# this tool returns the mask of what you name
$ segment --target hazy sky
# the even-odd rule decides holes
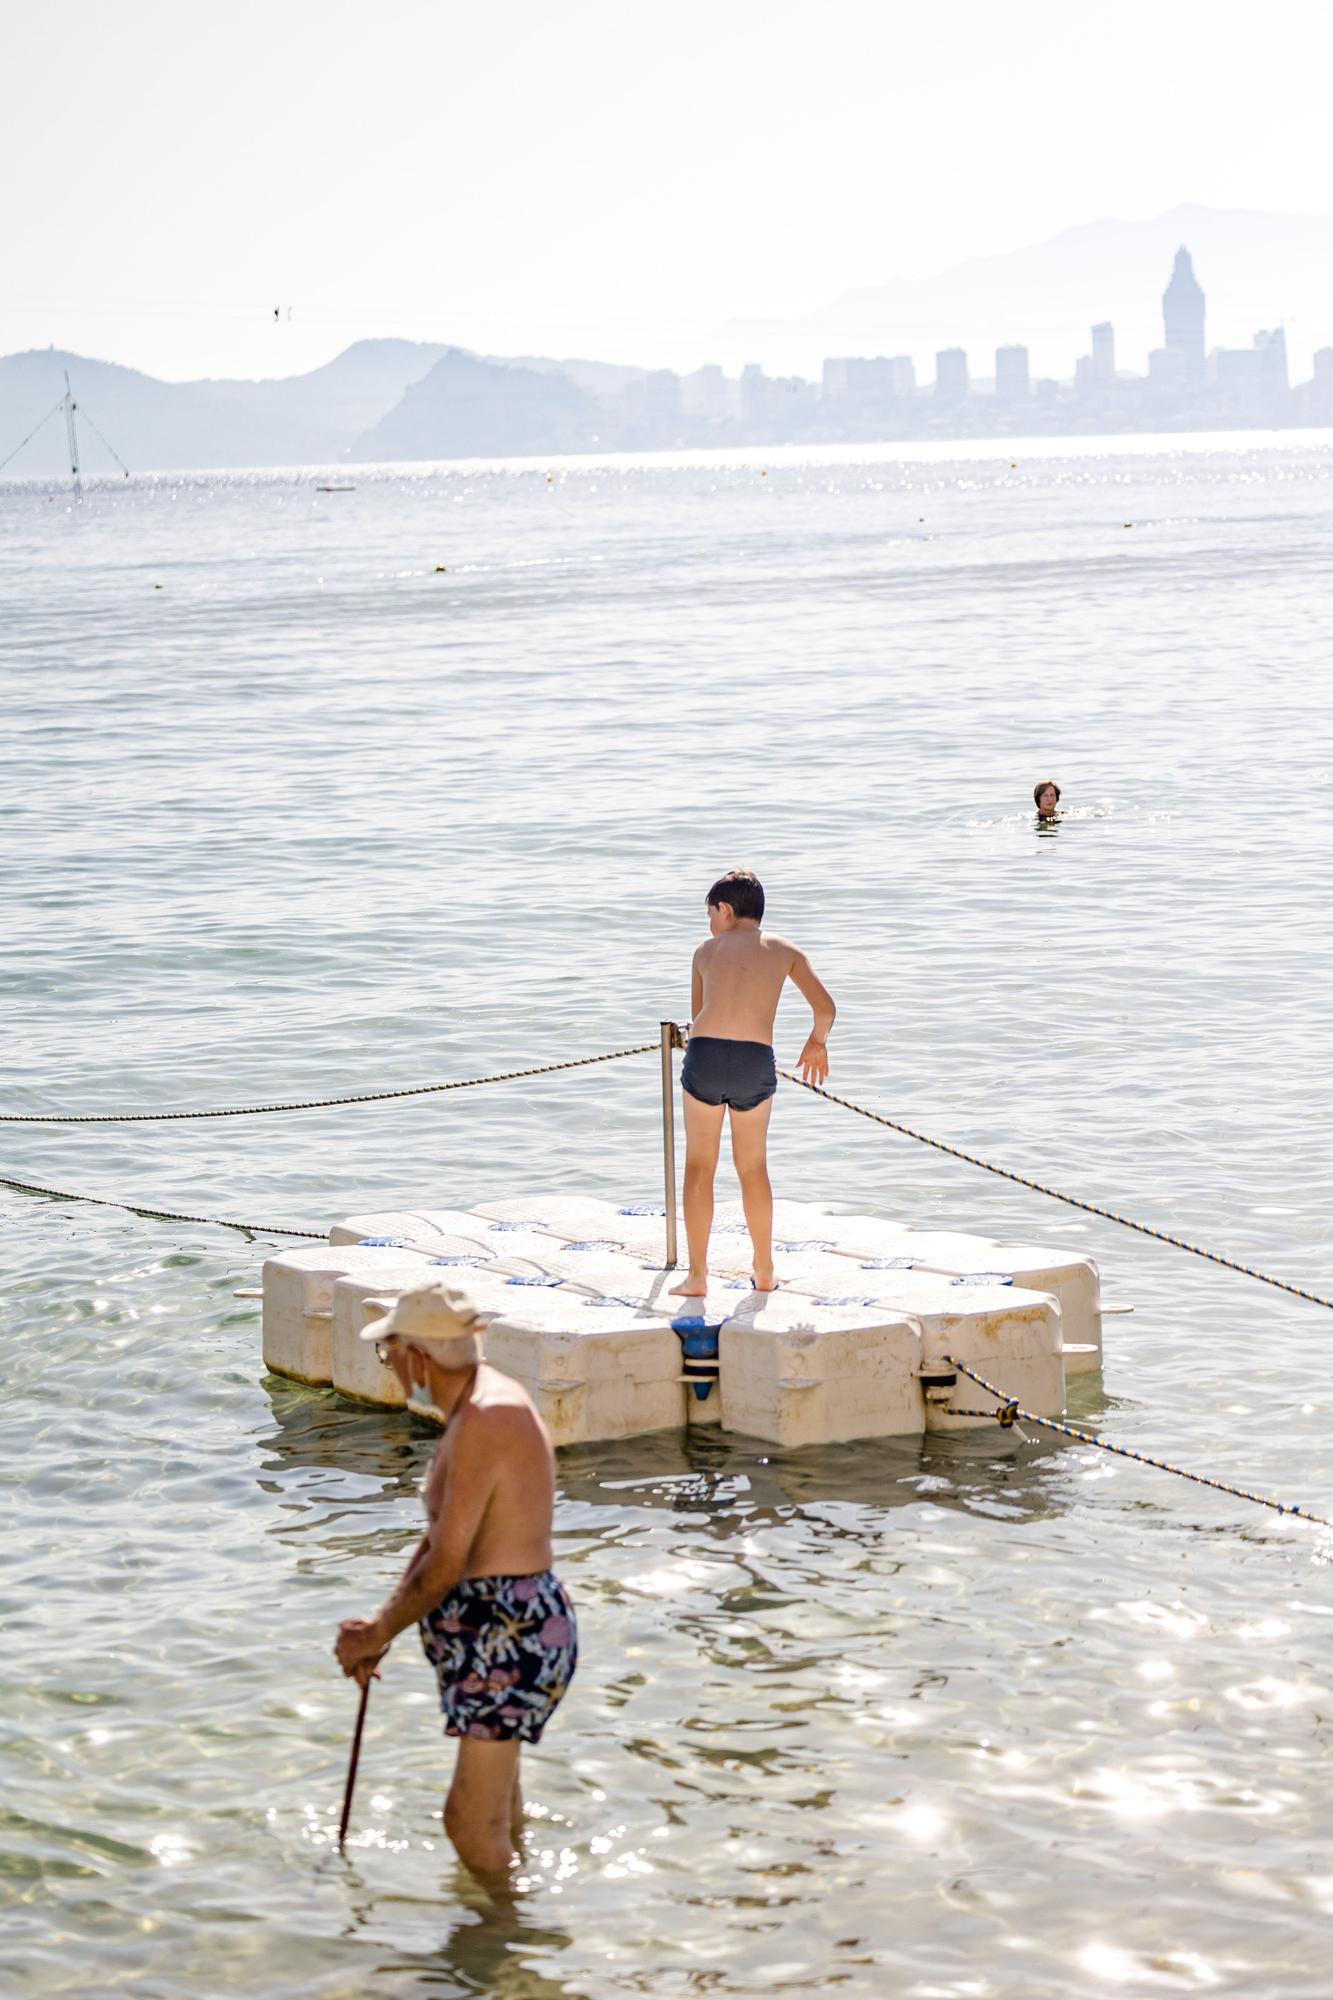
[[[370,332],[455,341],[487,349],[662,361],[700,358],[710,329],[733,317],[800,314],[848,288],[1016,247],[1101,215],[1146,216],[1183,202],[1333,213],[1327,98],[1333,14],[1320,0],[1109,0],[1097,7],[1057,0],[545,0],[114,0],[2,0],[5,107],[0,136],[6,215],[0,271],[0,353],[52,342],[170,376],[297,373]]]

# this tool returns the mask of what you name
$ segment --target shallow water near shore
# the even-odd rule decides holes
[[[93,484],[78,509],[45,485],[0,483],[0,623],[9,777],[0,1110],[195,1107],[343,1094],[507,1069],[644,1042],[684,1011],[707,884],[734,861],[764,875],[773,925],[803,943],[840,1001],[831,1086],[919,1130],[1333,1296],[1328,1129],[1329,583],[1333,442],[1291,435],[523,466],[357,469],[353,494],[317,495],[314,472]],[[253,1287],[278,1238],[3,1193],[1,1989],[29,1996],[559,1996],[835,1994],[954,2000],[1203,1993],[1327,2000],[1333,1535],[1067,1442],[994,1435],[788,1453],[720,1434],[656,1437],[562,1454],[557,1556],[582,1618],[582,1668],[543,1746],[525,1759],[531,1843],[522,1895],[497,1907],[454,1866],[437,1821],[449,1764],[425,1662],[404,1638],[373,1691],[348,1855],[331,1855],[356,1698],[328,1657],[336,1619],[378,1602],[415,1533],[430,1430],[264,1376]],[[1105,1380],[1075,1405],[1108,1438],[1333,1516],[1327,1311],[1042,1199],[786,1087],[773,1118],[777,1191],[1096,1255],[1109,1302]],[[549,1188],[652,1201],[661,1191],[656,1061],[653,1056],[440,1098],[213,1124],[6,1129],[0,1172],[43,1185],[214,1216],[319,1229],[353,1210]],[[1038,832],[1030,787],[1053,775],[1068,813]],[[779,1061],[792,1062],[805,1032],[794,998],[780,1017]]]

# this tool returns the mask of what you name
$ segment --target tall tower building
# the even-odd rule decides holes
[[[969,392],[969,372],[966,351],[959,348],[949,348],[936,353],[935,396],[941,400],[960,401],[966,398]]]
[[[1170,367],[1183,379],[1201,379],[1204,371],[1205,347],[1205,296],[1195,276],[1189,251],[1182,245],[1176,254],[1172,275],[1163,295],[1165,352],[1171,358]]]
[[[1099,323],[1091,328],[1092,355],[1092,379],[1098,386],[1114,383],[1116,377],[1114,329],[1112,323]]]
[[[1024,403],[1030,395],[1029,355],[1026,346],[1012,344],[996,348],[995,358],[995,393],[998,401],[1008,403]]]

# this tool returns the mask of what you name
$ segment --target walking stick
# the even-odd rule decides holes
[[[340,1851],[344,1848],[349,1822],[371,1681],[378,1676],[373,1672],[368,1674],[362,1685],[351,1750],[338,1838],[338,1847]]]

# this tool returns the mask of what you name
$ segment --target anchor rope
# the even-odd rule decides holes
[[[80,414],[93,431],[106,450],[120,468],[125,478],[131,477],[129,469],[98,427],[85,407],[79,403],[78,408]]]
[[[1092,1202],[1067,1193],[926,1134],[801,1078],[789,1070],[779,1070],[778,1074],[818,1096],[947,1155],[1026,1188],[1179,1249],[1317,1305],[1333,1310],[1333,1299],[1320,1294]]]
[[[148,1218],[203,1224],[231,1229],[254,1235],[281,1235],[326,1241],[326,1232],[280,1225],[258,1224],[230,1219],[181,1213],[143,1204],[137,1204],[35,1184],[0,1175],[0,1186],[26,1194],[91,1205],[105,1206]]]
[[[0,463],[0,471],[9,464],[37,434],[64,406],[64,397],[39,421],[27,435]]]
[[[661,1043],[651,1042],[599,1054],[457,1080],[311,1100],[277,1102],[228,1108],[104,1113],[0,1113],[0,1124],[116,1124],[134,1122],[166,1122],[249,1116],[347,1106],[417,1097],[524,1079],[618,1060],[658,1050]]]
[[[1280,1501],[1112,1442],[1054,1419],[1032,1412],[952,1355],[943,1357],[949,1365],[996,1399],[998,1407],[990,1410],[958,1409],[950,1406],[948,1415],[995,1418],[1004,1428],[1010,1428],[1020,1419],[1070,1439],[1284,1514],[1292,1515],[1312,1524],[1333,1528],[1333,1522],[1294,1504]]]

